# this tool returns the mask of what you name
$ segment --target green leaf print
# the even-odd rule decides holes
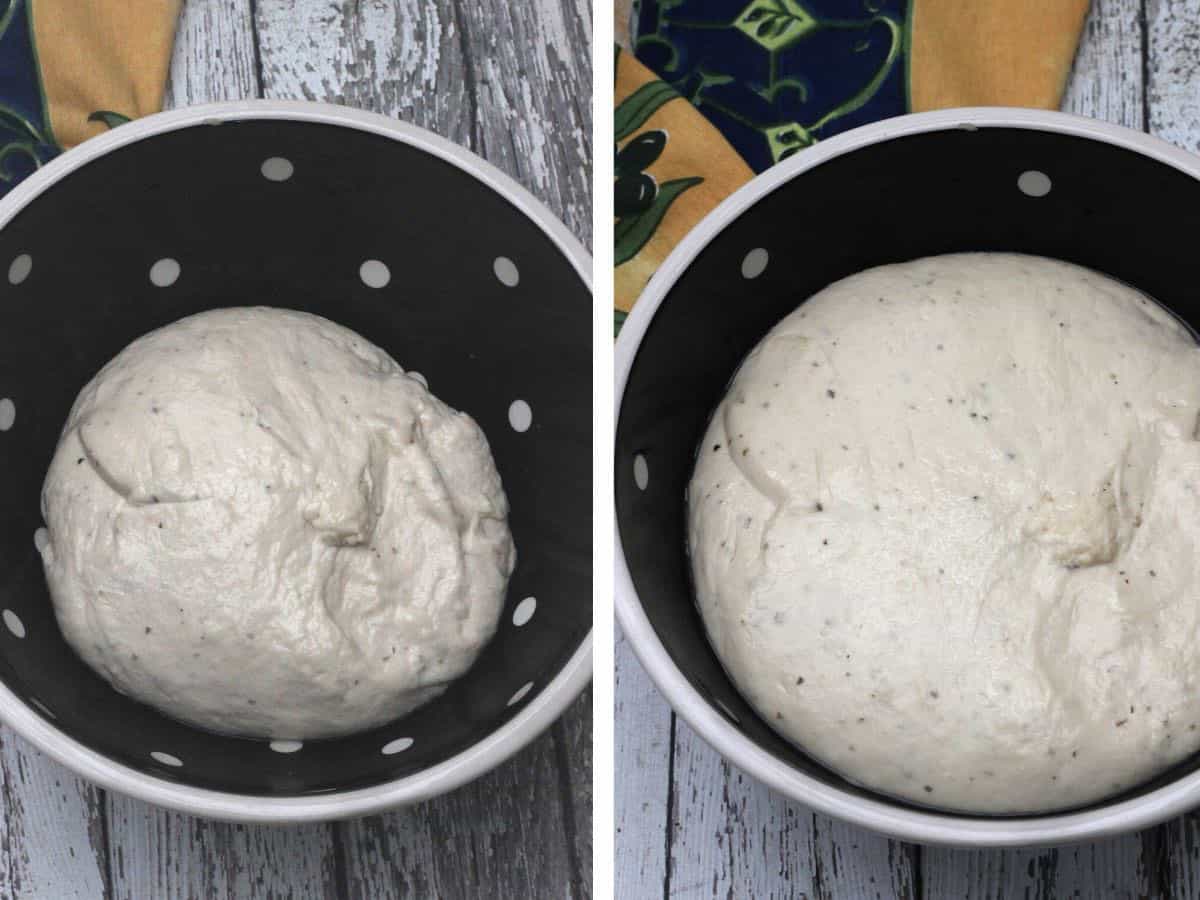
[[[120,113],[108,110],[98,110],[91,113],[88,117],[88,121],[93,122],[101,122],[110,129],[129,122],[131,118]]]
[[[0,103],[0,130],[7,130],[15,133],[24,139],[37,143],[46,143],[44,136],[34,124],[22,115],[6,105]]]
[[[615,308],[614,313],[614,338],[618,337],[621,328],[628,316],[627,312]]]
[[[668,181],[660,185],[653,204],[643,212],[620,219],[615,225],[615,266],[621,265],[634,257],[651,237],[673,202],[685,191],[702,182],[703,178],[695,176]]]
[[[679,97],[678,92],[666,82],[659,80],[644,84],[623,101],[616,109],[614,115],[614,124],[615,140],[620,141],[634,133],[660,107],[671,100]]]

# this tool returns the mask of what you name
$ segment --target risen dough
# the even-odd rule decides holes
[[[1025,256],[972,254],[938,257],[866,271],[823,290],[776,326],[741,366],[707,431],[690,487],[689,538],[699,606],[714,647],[739,689],[774,728],[828,765],[868,787],[927,804],[980,812],[1044,811],[1092,801],[1147,779],[1200,746],[1200,446],[1195,435],[1200,394],[1200,349],[1182,326],[1145,296],[1104,276],[1063,263]]]
[[[43,488],[42,503],[50,540],[41,552],[58,620],[69,644],[116,688],[190,723],[229,733],[276,738],[326,737],[381,724],[426,702],[467,669],[495,629],[515,556],[506,521],[507,503],[484,435],[472,419],[445,406],[382,351],[351,331],[316,316],[264,307],[217,310],[182,320],[132,342],[84,388],[72,409]]]

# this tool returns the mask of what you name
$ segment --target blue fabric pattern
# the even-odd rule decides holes
[[[17,183],[60,152],[51,132],[33,40],[28,0],[0,0],[0,195],[6,193]]]
[[[842,131],[907,111],[908,0],[642,0],[637,11],[635,53],[639,60],[680,92],[723,133],[735,149],[757,173],[821,139]]]

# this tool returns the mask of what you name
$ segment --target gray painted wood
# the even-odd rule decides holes
[[[0,865],[0,898],[35,897],[90,898],[103,897],[108,884],[103,791],[86,784],[16,736],[7,728],[0,729],[0,773],[3,777],[2,794],[4,812],[0,850],[5,858]]]
[[[283,827],[243,826],[180,815],[92,787],[30,747],[8,729],[0,729],[0,787],[5,813],[0,832],[0,898],[118,898],[125,900],[316,898],[591,897],[591,703],[588,691],[548,733],[477,783],[413,808],[349,822]],[[187,0],[181,19],[166,96],[166,107],[259,96],[332,100],[398,116],[474,148],[520,181],[570,224],[585,244],[590,237],[590,10],[574,0],[543,0],[514,14],[502,3],[467,8],[458,0]],[[500,49],[503,35],[523,43]]]
[[[679,897],[977,898],[981,900],[1200,896],[1200,812],[1139,833],[1082,845],[1043,849],[970,851],[902,844],[819,816],[768,791],[727,764],[693,734],[658,697],[623,640],[618,635],[616,684],[617,892],[622,898]],[[1094,0],[1063,105],[1064,110],[1154,133],[1186,149],[1200,150],[1200,0]],[[664,734],[673,736],[671,753],[660,752]]]
[[[670,795],[672,775],[670,764],[673,748],[673,715],[638,662],[618,625],[616,631],[614,688],[615,708],[615,769],[614,828],[616,849],[614,878],[615,894],[620,897],[641,897],[662,894],[666,876],[666,857],[668,817],[674,815],[674,802]]]
[[[500,0],[399,0],[392,2],[295,3],[290,0],[258,0],[257,17],[265,96],[343,102],[391,115],[432,130],[475,151],[523,184],[559,215],[586,245],[591,240],[591,9],[585,0],[542,0],[533,6]]]

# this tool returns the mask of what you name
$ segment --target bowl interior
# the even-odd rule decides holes
[[[703,248],[669,289],[640,342],[622,398],[616,436],[616,510],[622,548],[640,604],[672,661],[703,697],[749,740],[799,771],[850,794],[875,800],[887,799],[849,783],[778,737],[738,694],[712,653],[694,603],[685,549],[684,493],[707,420],[740,361],[770,328],[805,299],[836,280],[877,265],[960,251],[1011,251],[1059,258],[1106,273],[1149,293],[1195,329],[1200,323],[1200,258],[1191,245],[1200,225],[1200,181],[1141,154],[1092,139],[1015,127],[955,128],[890,139],[834,157],[785,183],[744,211]],[[1148,791],[1197,766],[1192,758],[1154,780],[1122,795],[1124,800]],[[1049,176],[1050,192],[1037,197],[1021,189],[1039,184],[1027,171]],[[766,268],[750,280],[763,259],[755,250],[766,250]]]
[[[358,129],[310,122],[254,119],[184,128],[130,143],[73,171],[36,197],[0,231],[0,397],[12,402],[16,417],[0,437],[0,598],[0,680],[66,734],[132,769],[195,786],[249,794],[294,795],[366,787],[418,772],[467,748],[511,718],[554,678],[589,632],[591,619],[591,416],[590,291],[568,259],[537,224],[487,184],[422,149]],[[277,753],[265,742],[224,737],[183,725],[114,691],[71,652],[58,632],[35,543],[41,485],[63,423],[77,392],[106,361],[141,334],[203,309],[250,304],[275,305],[319,314],[357,331],[424,376],[438,397],[475,417],[489,438],[511,506],[511,525],[519,557],[497,635],[470,672],[436,701],[395,723],[348,738],[307,742],[299,752]],[[359,272],[366,260],[382,261],[391,277],[383,287],[368,287]],[[152,284],[151,269],[163,258],[179,263],[179,277],[167,287]],[[532,426],[519,432],[510,423],[510,406],[523,400],[532,412]]]

